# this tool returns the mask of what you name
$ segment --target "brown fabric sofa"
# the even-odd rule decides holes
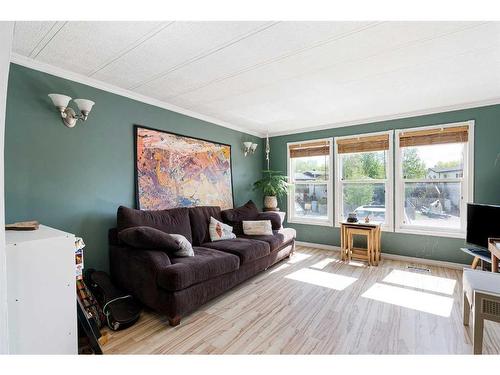
[[[119,207],[117,215],[117,227],[109,230],[109,240],[110,271],[114,282],[147,306],[167,316],[171,326],[178,325],[183,317],[208,301],[289,256],[293,252],[295,244],[295,230],[281,227],[280,221],[273,220],[273,236],[245,236],[241,229],[241,220],[269,219],[269,214],[261,215],[251,200],[243,207],[222,211],[219,207],[205,206],[155,211],[142,211]],[[118,237],[118,231],[135,226],[148,226],[169,233],[182,234],[192,243],[195,257],[175,257],[162,250],[152,250],[133,248],[121,243]],[[233,239],[211,242],[208,227],[211,216],[234,227],[237,238]]]

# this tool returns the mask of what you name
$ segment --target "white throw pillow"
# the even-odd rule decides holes
[[[194,252],[193,248],[191,244],[186,238],[185,236],[178,234],[170,234],[175,240],[180,247],[181,249],[173,254],[173,256],[180,257],[191,257],[195,255]]]
[[[272,229],[272,225],[270,220],[257,220],[253,221],[243,221],[243,231],[245,235],[273,235]]]
[[[211,242],[216,241],[236,238],[236,235],[232,232],[233,228],[230,226],[219,221],[212,217],[211,216],[209,227],[209,231]]]

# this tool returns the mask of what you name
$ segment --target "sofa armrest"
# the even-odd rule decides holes
[[[171,264],[168,254],[161,250],[154,250],[138,249],[136,248],[131,251],[139,254],[133,254],[138,261],[143,263],[146,267],[148,269],[155,273],[161,272],[164,268],[170,266]]]
[[[185,264],[181,263],[176,263],[178,264],[173,264],[166,269],[160,270],[158,274],[158,284],[164,289],[171,292],[184,289],[195,283],[195,276],[193,270]]]
[[[132,248],[124,246],[116,246],[110,245],[110,270],[113,281],[121,288],[138,298],[141,302],[153,307],[158,303],[158,286],[157,282],[158,276],[163,270],[171,265],[170,258],[165,252],[157,250],[147,250]]]

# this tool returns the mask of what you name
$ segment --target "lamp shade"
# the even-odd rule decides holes
[[[93,101],[85,99],[74,99],[74,101],[78,107],[78,109],[82,112],[90,112],[92,108],[95,103]]]
[[[258,145],[259,144],[253,143],[252,142],[251,149],[253,151],[255,151]]]
[[[252,142],[243,142],[244,146],[246,149],[250,149],[252,145]]]
[[[49,94],[48,96],[50,97],[55,107],[62,107],[66,108],[68,106],[69,102],[72,98],[68,96],[60,94]]]

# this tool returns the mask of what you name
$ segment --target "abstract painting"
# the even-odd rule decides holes
[[[136,125],[134,129],[136,174],[136,194],[137,208],[145,210],[154,210],[205,205],[219,206],[223,209],[233,208],[233,200],[231,165],[231,146],[223,144],[148,128]]]

